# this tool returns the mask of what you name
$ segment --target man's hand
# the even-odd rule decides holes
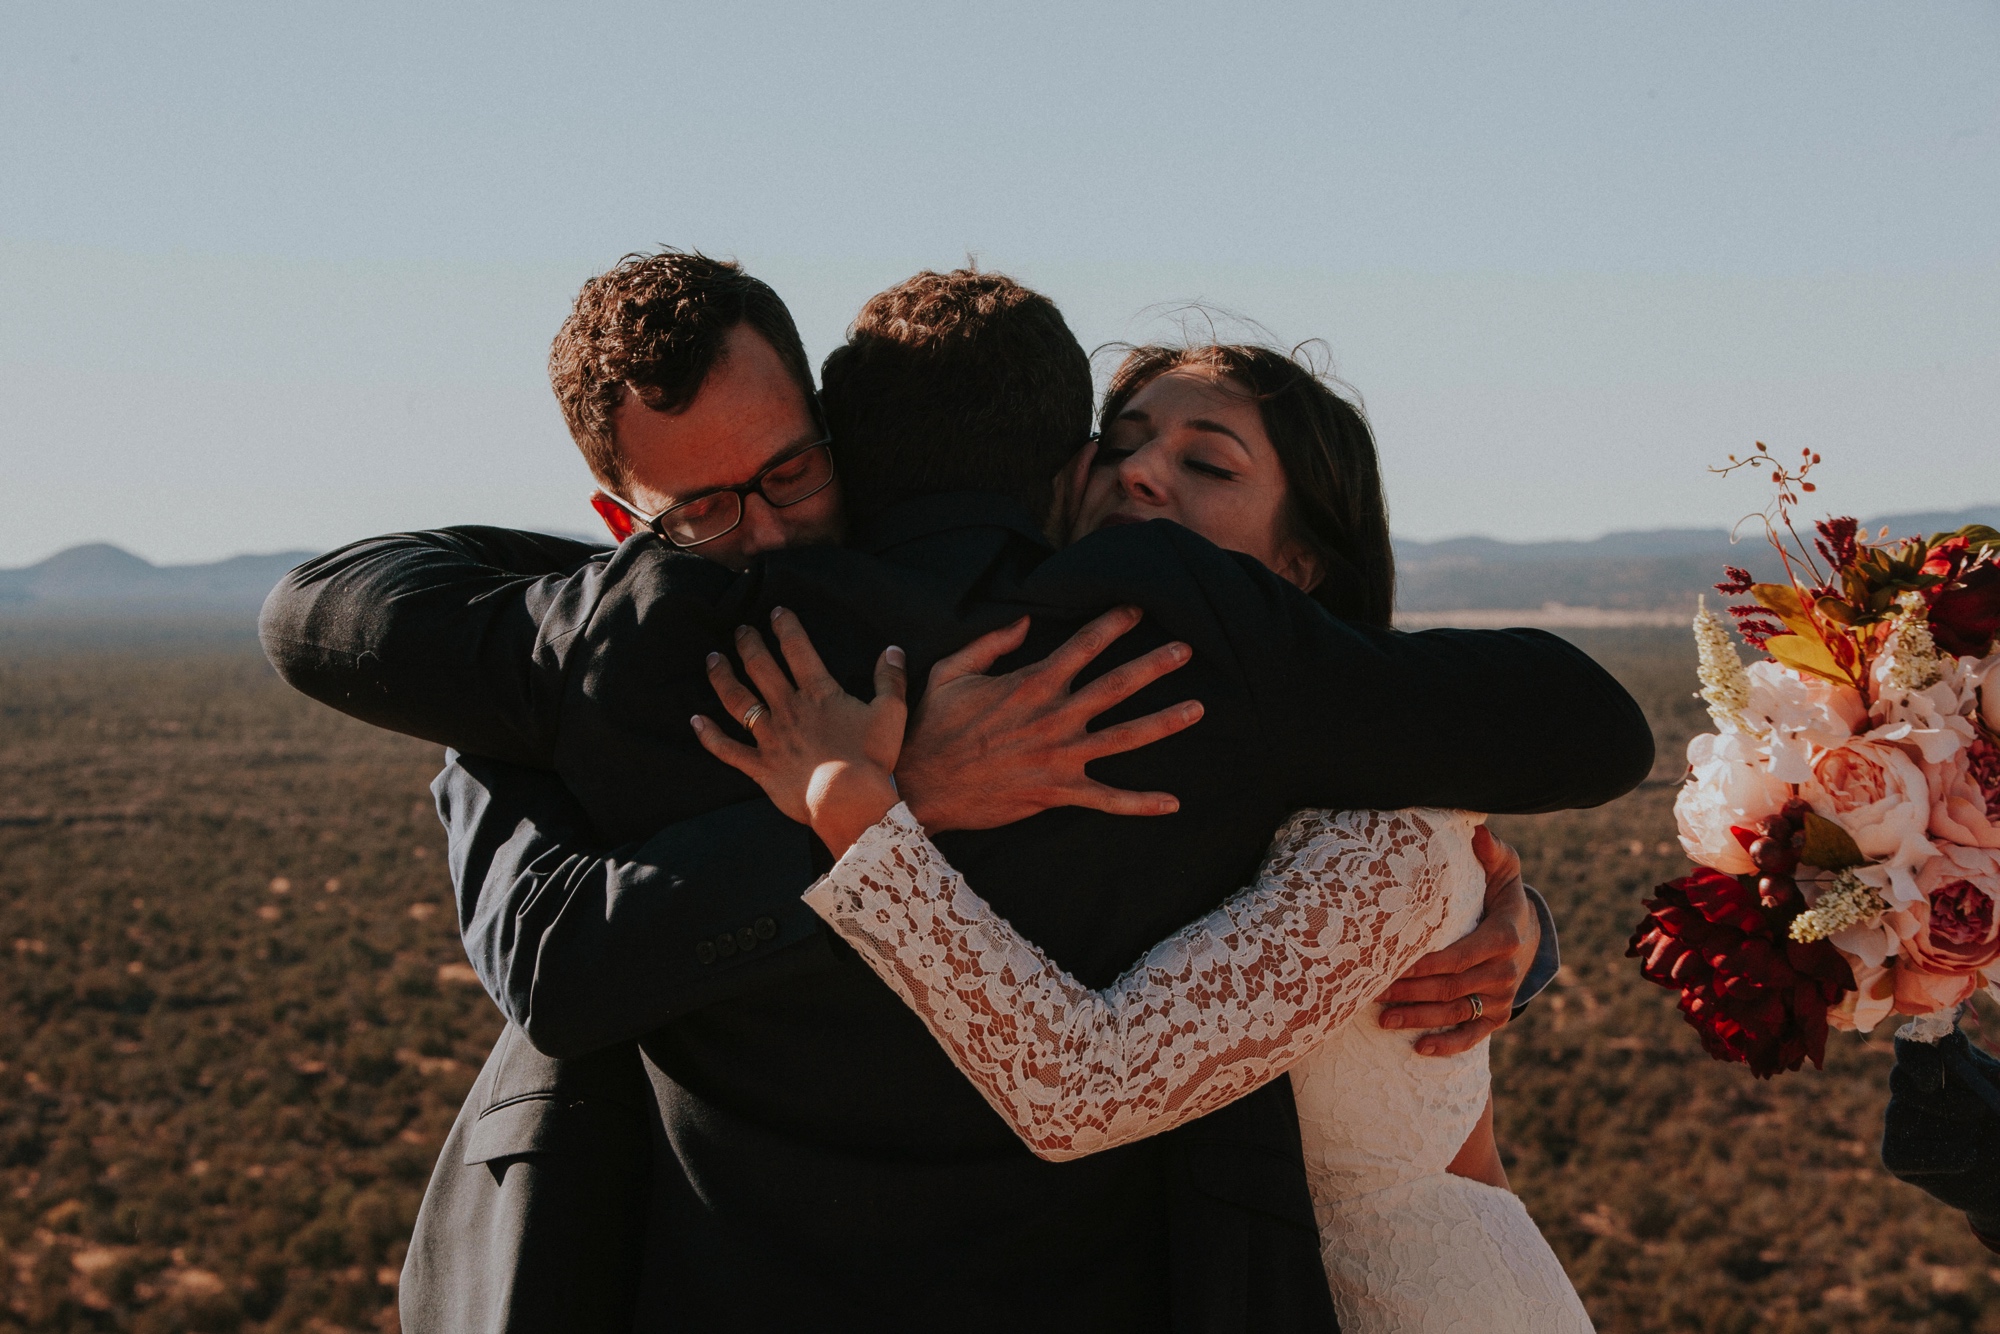
[[[1474,835],[1474,850],[1487,874],[1484,915],[1479,926],[1464,938],[1419,960],[1378,999],[1387,1006],[1378,1020],[1383,1028],[1442,1029],[1417,1040],[1417,1053],[1443,1057],[1468,1050],[1509,1022],[1514,999],[1535,958],[1540,941],[1540,923],[1525,893],[1518,854],[1482,827]]]
[[[1093,733],[1088,722],[1187,662],[1192,652],[1184,643],[1165,644],[1074,691],[1069,687],[1079,671],[1141,620],[1142,613],[1128,606],[1095,618],[1046,659],[998,677],[985,674],[993,663],[1025,642],[1028,617],[987,635],[935,664],[896,768],[897,787],[917,819],[930,832],[998,827],[1059,806],[1078,806],[1123,815],[1163,815],[1179,809],[1173,794],[1116,789],[1086,776],[1085,765],[1092,760],[1140,748],[1192,725],[1202,716],[1202,704],[1191,700]]]

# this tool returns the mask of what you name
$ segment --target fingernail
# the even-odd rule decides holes
[[[707,655],[706,664],[711,669],[718,665],[722,660],[721,655],[717,652],[712,652]]]
[[[1385,1028],[1400,1028],[1404,1026],[1403,1017],[1399,1011],[1391,1010],[1386,1012],[1381,1016],[1380,1025]]]
[[[1198,700],[1184,705],[1181,711],[1181,717],[1185,720],[1191,722],[1199,719],[1205,711],[1204,707]]]
[[[885,650],[885,658],[889,665],[899,669],[905,667],[905,653],[902,648],[892,645]]]
[[[735,634],[740,639],[744,639],[749,637],[754,633],[748,625],[739,625],[736,629]]]
[[[1170,655],[1176,662],[1186,662],[1191,656],[1191,647],[1184,643],[1176,642],[1170,646]]]
[[[1177,798],[1169,796],[1162,799],[1159,804],[1161,814],[1177,813],[1180,808],[1180,804]]]
[[[705,720],[701,715],[691,716],[690,723],[692,728],[695,732],[699,733],[703,731],[705,727]]]
[[[769,615],[774,622],[782,616],[786,614],[786,609],[782,607],[774,607]]]

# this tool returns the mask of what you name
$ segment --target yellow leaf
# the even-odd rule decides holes
[[[1823,642],[1817,636],[1810,638],[1794,634],[1773,637],[1764,646],[1767,653],[1783,665],[1843,684],[1854,685],[1853,679],[1841,668]]]
[[[1758,603],[1774,613],[1794,634],[1808,639],[1819,640],[1823,638],[1811,614],[1807,612],[1796,588],[1789,584],[1756,584],[1751,591]]]

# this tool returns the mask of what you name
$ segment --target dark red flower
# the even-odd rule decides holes
[[[1988,652],[2000,630],[2000,564],[1990,559],[1973,564],[1934,595],[1929,610],[1929,623],[1937,647],[1956,656],[1982,657]]]
[[[1734,596],[1748,592],[1756,581],[1750,572],[1739,567],[1725,566],[1726,581],[1715,584],[1714,588],[1721,593]]]
[[[1815,543],[1819,552],[1837,572],[1846,568],[1856,560],[1859,554],[1858,521],[1850,516],[1817,521],[1815,526],[1819,536]]]
[[[1781,1070],[1796,1070],[1809,1058],[1817,1068],[1823,1064],[1828,1012],[1855,984],[1846,962],[1827,940],[1804,944],[1789,940],[1789,926],[1804,904],[1794,893],[1779,907],[1767,907],[1760,898],[1756,877],[1730,875],[1699,867],[1692,874],[1659,886],[1628,946],[1627,957],[1640,957],[1643,976],[1654,983],[1681,992],[1680,1010],[1713,1058],[1747,1064],[1757,1078],[1768,1078]]]

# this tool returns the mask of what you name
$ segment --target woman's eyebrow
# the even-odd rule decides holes
[[[1220,434],[1232,439],[1248,453],[1248,446],[1236,432],[1221,423],[1211,419],[1195,418],[1188,421],[1188,426],[1193,429],[1209,433]]]

